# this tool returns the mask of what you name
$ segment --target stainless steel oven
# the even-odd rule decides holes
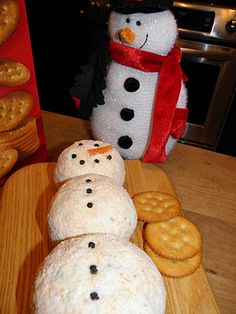
[[[179,36],[178,43],[181,48],[183,54],[182,67],[188,78],[187,86],[189,97],[189,117],[186,130],[181,140],[182,142],[203,147],[214,150],[216,150],[222,135],[230,110],[235,103],[236,85],[236,4],[218,0],[217,3],[224,3],[224,6],[212,3],[215,1],[201,1],[201,4],[196,1],[175,1],[173,10],[177,20],[179,29]]]

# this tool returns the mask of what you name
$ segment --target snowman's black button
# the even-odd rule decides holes
[[[98,300],[99,298],[98,293],[97,292],[94,292],[90,293],[90,296],[92,300]]]
[[[93,242],[89,242],[88,247],[93,249],[94,247],[95,249],[95,243]]]
[[[91,265],[90,268],[90,272],[91,274],[95,274],[99,271],[98,270],[96,265]]]
[[[92,193],[92,189],[91,188],[87,188],[89,189],[86,189],[86,193],[91,194]]]
[[[133,119],[134,117],[134,110],[127,108],[123,108],[120,113],[121,118],[125,121],[129,121]]]
[[[94,203],[91,202],[87,203],[87,207],[90,208],[94,207],[93,206],[93,204]]]
[[[138,80],[134,78],[131,77],[131,78],[126,79],[125,84],[124,82],[124,87],[126,91],[130,92],[134,92],[138,90],[140,86],[140,84]]]
[[[131,138],[128,136],[123,136],[119,138],[118,143],[119,146],[124,149],[128,149],[132,146],[133,142]]]

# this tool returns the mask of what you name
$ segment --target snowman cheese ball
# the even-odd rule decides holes
[[[128,193],[124,188],[109,177],[95,174],[87,174],[89,175],[79,176],[68,180],[64,185],[60,187],[53,200],[50,208],[48,217],[49,231],[52,240],[61,240],[85,234],[94,233],[108,233],[128,240],[133,233],[137,222],[137,216],[135,207]]]
[[[64,314],[159,314],[164,314],[165,310],[166,294],[162,278],[159,272],[149,257],[140,249],[130,242],[122,240],[111,235],[99,234],[93,234],[67,240],[59,244],[46,258],[39,272],[35,282],[35,291],[33,295],[35,314],[47,314],[51,313]]]
[[[74,177],[83,175],[91,173],[94,174],[98,174],[110,177],[119,184],[122,185],[125,177],[124,162],[116,148],[109,144],[101,141],[86,140],[82,140],[72,144],[72,145],[66,148],[60,155],[57,162],[54,175],[56,183],[62,182]]]
[[[170,9],[172,5],[172,0],[110,0],[112,10],[109,21],[109,32],[110,38],[109,49],[110,63],[106,66],[105,88],[101,87],[104,98],[103,103],[93,105],[91,116],[92,128],[94,138],[109,142],[119,150],[123,158],[130,159],[141,159],[146,162],[163,162],[174,146],[178,138],[184,133],[188,112],[186,107],[187,95],[183,80],[183,74],[180,66],[181,50],[175,45],[177,36],[177,27],[175,19]],[[80,101],[79,110],[85,111],[84,102]],[[90,98],[86,102],[86,106],[89,102]]]

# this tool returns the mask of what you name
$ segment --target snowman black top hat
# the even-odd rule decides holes
[[[110,0],[111,8],[113,10],[123,14],[142,13],[152,13],[164,11],[172,8],[173,4],[173,0]]]

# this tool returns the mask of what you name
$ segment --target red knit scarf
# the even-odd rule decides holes
[[[165,146],[170,134],[175,138],[179,138],[184,132],[188,115],[188,110],[185,108],[176,108],[177,102],[179,97],[183,75],[180,65],[181,55],[180,49],[175,45],[167,56],[163,56],[153,53],[133,48],[111,41],[110,43],[109,50],[111,58],[117,63],[146,72],[160,72],[158,82],[158,86],[155,97],[152,119],[152,130],[148,147],[142,159],[145,162],[162,162],[166,160]]]

